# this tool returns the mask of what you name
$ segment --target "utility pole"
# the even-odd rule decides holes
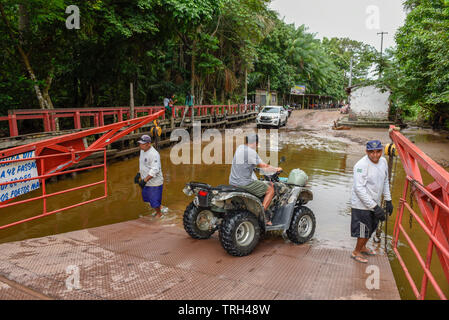
[[[245,110],[246,108],[247,103],[248,105],[248,100],[247,93],[248,95],[247,88],[247,84],[248,74],[248,70],[249,69],[245,68],[245,82],[244,89],[245,93],[244,91],[245,97]]]
[[[350,69],[349,82],[348,86],[350,89],[352,85],[352,81],[353,65],[353,58],[351,55],[350,62]],[[348,99],[348,103],[350,106],[350,100],[351,102],[350,98],[351,98],[349,94]]]
[[[377,35],[381,35],[381,49],[380,56],[381,60],[380,58],[379,74],[379,78],[382,77],[382,65],[383,49],[383,42],[384,34],[388,34],[388,32],[382,32],[384,31],[377,33]]]
[[[268,76],[268,89],[267,100],[267,104],[265,105],[271,105],[271,98],[270,83],[270,76]]]

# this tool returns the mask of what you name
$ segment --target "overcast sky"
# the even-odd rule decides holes
[[[380,37],[377,33],[383,31],[389,33],[384,38],[384,48],[395,45],[394,36],[398,28],[404,24],[405,17],[405,13],[402,6],[403,0],[288,0],[272,0],[270,7],[279,12],[280,19],[285,18],[285,23],[294,23],[297,27],[303,24],[309,28],[309,32],[316,33],[318,38],[347,37],[351,39],[364,42],[373,46],[380,51],[380,45],[381,41]]]

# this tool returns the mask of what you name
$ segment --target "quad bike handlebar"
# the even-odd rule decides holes
[[[255,170],[259,172],[259,173],[262,177],[260,178],[264,181],[277,182],[279,182],[279,175],[284,172],[283,171],[282,169],[271,174],[266,174],[266,172],[261,168],[257,168],[256,166]],[[279,164],[284,163],[286,159],[285,156],[282,156],[279,161]]]
[[[265,181],[275,182],[279,182],[279,175],[284,172],[281,170],[275,172],[271,174],[266,174],[266,173],[263,169],[259,168],[255,168],[255,170],[257,170],[261,176],[261,179]]]

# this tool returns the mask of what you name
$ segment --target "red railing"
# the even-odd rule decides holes
[[[195,115],[199,116],[214,115],[221,115],[226,114],[231,115],[236,114],[240,114],[248,112],[255,112],[255,104],[240,105],[234,104],[236,105],[204,105],[194,106]],[[174,106],[172,111],[173,113],[173,117],[176,118],[182,116],[184,112],[187,107],[185,106]],[[189,117],[191,114],[191,108],[188,113]]]
[[[63,156],[69,156],[73,158],[77,158],[83,153],[90,153],[98,151],[103,151],[103,163],[98,165],[94,165],[87,167],[48,174],[41,174],[35,177],[0,183],[0,187],[30,181],[39,180],[42,191],[41,195],[28,199],[16,201],[17,198],[11,199],[0,203],[0,210],[6,208],[23,204],[39,200],[42,200],[42,213],[35,216],[10,223],[0,226],[0,230],[57,213],[103,199],[107,198],[107,177],[106,154],[106,148],[84,151],[76,151],[68,153],[54,155],[38,156],[30,158],[4,161],[0,161],[0,164],[7,164],[25,161],[36,161],[38,167],[40,172],[45,172],[45,161],[55,162],[55,158]],[[103,168],[104,174],[103,180],[73,188],[68,189],[52,193],[47,193],[46,183],[47,179],[55,176],[88,170],[96,168]],[[96,186],[103,185],[104,187],[104,195],[85,201],[49,212],[47,209],[47,199],[59,195]]]
[[[0,117],[0,121],[8,121],[10,137],[19,136],[18,120],[41,119],[43,122],[44,132],[56,131],[56,119],[61,118],[73,118],[74,125],[74,129],[82,129],[82,123],[81,119],[84,117],[93,117],[94,127],[100,127],[105,125],[105,116],[114,116],[114,122],[120,122],[126,119],[130,119],[130,111],[129,107],[112,107],[108,108],[62,108],[49,110],[31,109],[8,110],[8,116]],[[255,104],[251,104],[243,105],[204,105],[194,106],[196,115],[201,116],[212,114],[217,115],[228,114],[233,114],[251,112],[255,111]],[[146,107],[135,107],[134,114],[134,118],[157,113],[159,111],[164,110],[164,106],[150,106]],[[172,109],[173,118],[182,117],[186,106],[174,106]],[[192,113],[190,109],[189,116]],[[165,115],[162,117],[165,119]]]
[[[0,191],[4,190],[4,186],[33,180],[40,179],[42,187],[42,195],[35,198],[18,201],[9,198],[1,202],[0,209],[26,203],[37,200],[43,200],[43,213],[37,216],[8,224],[0,227],[1,229],[22,223],[99,200],[104,199],[107,195],[106,182],[106,146],[116,141],[122,137],[155,120],[163,116],[164,110],[160,110],[153,114],[138,118],[123,121],[96,128],[93,128],[41,141],[35,142],[29,144],[0,151],[0,168],[15,162],[36,160],[35,166],[38,175],[37,177],[25,178],[16,172],[12,172],[2,175],[3,181],[0,185]],[[104,179],[95,183],[50,194],[46,194],[46,187],[45,183],[46,179],[59,175],[91,169],[104,167]],[[47,212],[47,198],[69,192],[102,184],[104,182],[105,192],[103,196],[49,212]],[[76,164],[93,153],[102,150],[104,159],[103,165],[96,165],[80,169],[68,170],[71,166]],[[93,136],[96,140],[87,146],[83,138]],[[29,153],[34,152],[34,158],[25,157],[24,153]],[[20,154],[24,159],[20,160]],[[1,172],[5,173],[4,168]],[[6,194],[3,192],[2,197]]]
[[[439,260],[447,281],[449,284],[449,172],[446,171],[401,134],[391,125],[389,134],[395,144],[405,171],[407,175],[395,223],[393,238],[393,249],[417,299],[425,300],[429,280],[440,299],[448,300],[430,269],[434,248],[437,253]],[[429,238],[425,261],[411,238],[402,225],[404,208],[410,213]],[[398,241],[401,234],[403,235],[417,259],[424,272],[420,289],[415,283],[398,249]],[[407,203],[407,194],[410,190],[413,194],[423,218],[418,215],[409,202],[414,200],[410,198]],[[420,166],[435,180],[428,185],[424,187]]]

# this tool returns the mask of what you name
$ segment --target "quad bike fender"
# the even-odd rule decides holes
[[[262,203],[256,196],[243,192],[232,192],[230,193],[225,193],[217,195],[213,198],[212,203],[216,203],[221,202],[224,204],[225,201],[235,198],[243,201],[243,202],[246,207],[246,209],[254,214],[258,217],[265,212]]]
[[[301,203],[301,205],[304,205],[308,203],[308,202],[313,200],[313,194],[310,190],[303,188],[298,188],[300,189],[298,197],[298,201],[299,199]]]
[[[297,201],[303,189],[304,188],[298,187],[293,187],[290,193],[287,203],[277,210],[279,211],[274,214],[273,223],[273,225],[284,225],[287,229],[290,225],[291,221]]]

